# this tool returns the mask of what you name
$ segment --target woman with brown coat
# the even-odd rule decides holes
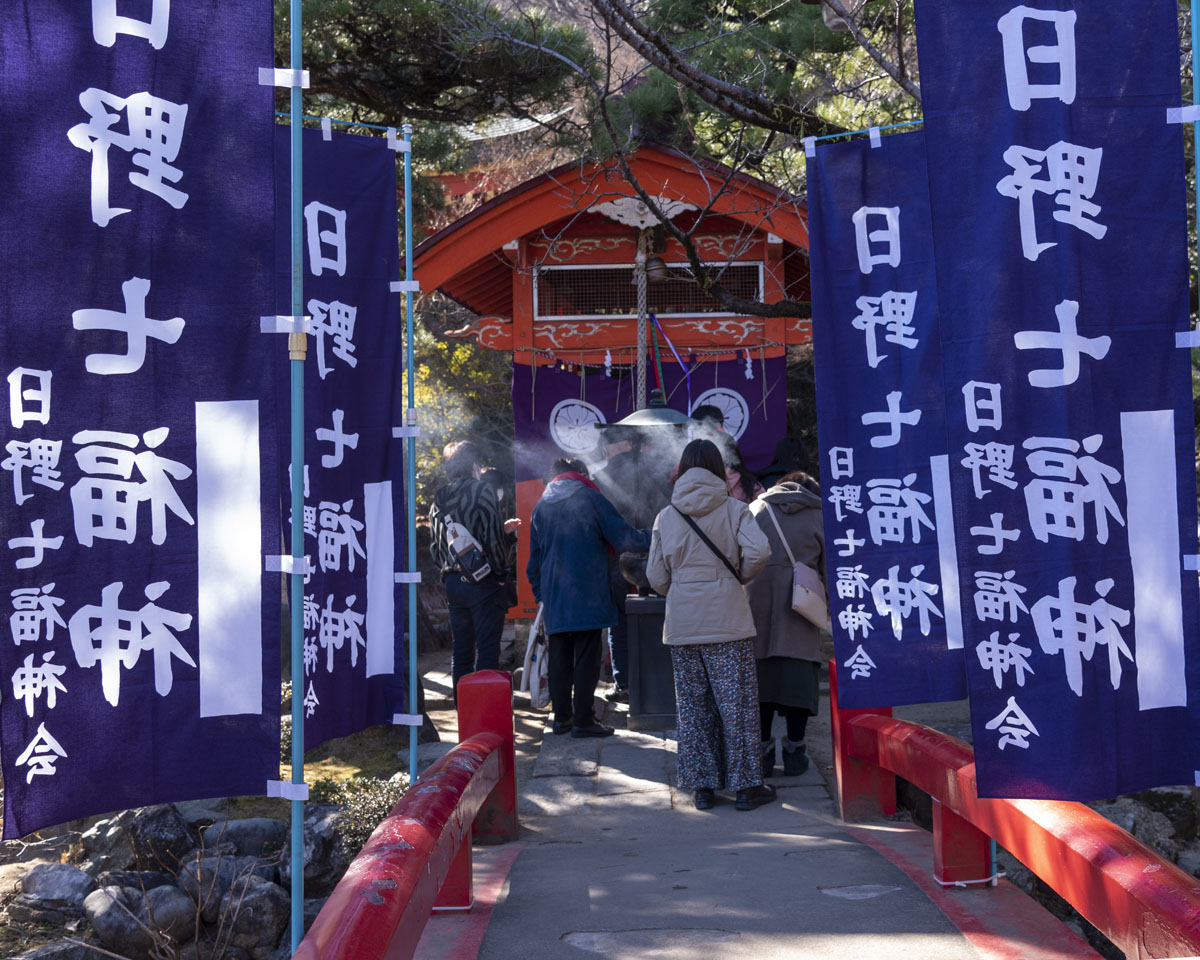
[[[785,475],[749,507],[770,544],[772,553],[763,572],[746,587],[756,627],[755,646],[760,708],[761,762],[764,779],[774,773],[775,745],[770,733],[775,713],[784,717],[788,731],[783,746],[784,775],[801,775],[808,769],[805,740],[807,720],[818,712],[818,676],[822,655],[822,639],[818,627],[792,608],[793,564],[779,537],[781,531],[795,561],[816,570],[825,583],[825,555],[819,487],[809,475],[799,471]]]

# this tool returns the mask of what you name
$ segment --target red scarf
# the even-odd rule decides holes
[[[557,475],[553,479],[554,481],[565,480],[571,480],[579,482],[600,493],[598,488],[594,482],[586,476],[577,472],[572,471]]]
[[[598,488],[594,482],[586,476],[577,472],[572,471],[556,475],[552,481],[566,480],[577,481],[594,490],[600,492]],[[611,544],[608,544],[609,555],[616,556],[617,552]]]

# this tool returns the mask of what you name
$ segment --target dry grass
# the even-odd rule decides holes
[[[319,780],[345,781],[357,776],[364,776],[387,779],[400,770],[407,768],[407,761],[397,755],[407,750],[407,729],[383,725],[367,728],[352,735],[327,741],[316,748],[305,752],[304,779],[309,785]],[[230,818],[268,817],[287,820],[290,815],[290,804],[286,800],[256,796],[231,798],[229,812]],[[291,764],[281,764],[281,780],[291,779]]]

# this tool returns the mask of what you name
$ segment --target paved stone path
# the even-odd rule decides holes
[[[928,834],[909,822],[842,824],[817,765],[800,778],[774,777],[780,800],[750,812],[735,811],[730,793],[721,794],[713,811],[695,811],[689,792],[674,788],[676,745],[673,733],[624,730],[625,706],[609,708],[605,721],[620,728],[610,739],[576,739],[540,729],[545,714],[517,708],[520,847],[477,848],[476,916],[430,919],[417,960],[711,960],[780,960],[784,958],[956,960],[1080,960],[1097,957],[1083,942],[1007,882],[991,889],[942,891],[931,879],[932,845]],[[820,736],[828,727],[816,723],[810,736]]]

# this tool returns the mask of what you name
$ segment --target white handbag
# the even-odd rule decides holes
[[[548,670],[549,649],[544,627],[544,604],[539,604],[538,612],[529,634],[522,672],[521,691],[529,691],[531,706],[535,709],[544,709],[550,705]]]
[[[831,620],[824,586],[818,573],[807,565],[797,562],[778,521],[769,503],[764,500],[763,503],[779,537],[793,569],[793,579],[791,607],[820,629],[827,632],[831,632]]]

